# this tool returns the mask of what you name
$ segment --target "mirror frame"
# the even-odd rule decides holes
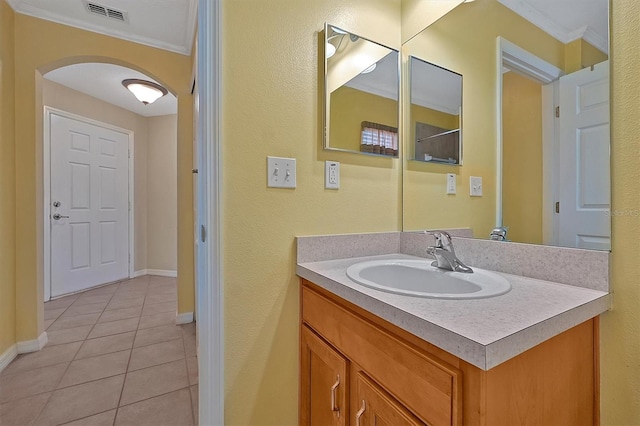
[[[325,22],[323,32],[322,40],[323,44],[319,50],[323,60],[323,86],[322,90],[323,94],[323,108],[322,123],[323,129],[322,133],[323,137],[323,148],[324,150],[366,155],[382,158],[388,158],[397,159],[402,158],[403,149],[402,146],[402,122],[401,105],[402,99],[401,92],[402,88],[401,81],[401,52],[398,50],[361,36],[344,29],[338,26]],[[330,113],[330,95],[328,87],[328,59],[326,55],[326,46],[329,40],[329,27],[335,28],[346,33],[348,35],[353,35],[363,40],[385,48],[397,53],[397,63],[396,84],[398,96],[396,110],[398,134],[398,153],[395,155],[389,155],[358,151],[334,147],[330,147],[330,136],[329,121],[328,117]]]

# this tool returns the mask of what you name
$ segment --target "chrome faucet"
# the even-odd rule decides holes
[[[499,226],[501,227],[496,227],[492,230],[490,234],[490,238],[491,240],[500,241],[507,241],[507,233],[508,229],[507,227]]]
[[[453,245],[452,239],[450,234],[444,231],[424,231],[435,238],[435,246],[428,246],[426,252],[437,259],[431,265],[439,268],[456,272],[473,273],[473,270],[457,258]]]

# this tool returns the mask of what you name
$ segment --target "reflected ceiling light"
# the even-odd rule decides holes
[[[336,50],[336,48],[332,43],[328,42],[326,44],[326,58],[330,58],[335,54]]]
[[[145,105],[150,104],[168,93],[168,90],[156,83],[144,80],[136,79],[126,79],[122,81],[123,86],[133,93],[136,98]]]
[[[361,74],[366,74],[371,72],[376,69],[377,63],[373,63],[373,64],[361,72]]]

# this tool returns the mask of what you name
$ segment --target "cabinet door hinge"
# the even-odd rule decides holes
[[[558,118],[560,117],[560,106],[556,106],[555,111],[555,117]]]
[[[206,240],[206,230],[204,225],[201,225],[201,233],[200,231],[201,242],[205,242]]]
[[[556,213],[560,213],[560,202],[556,202],[555,205],[555,211]]]

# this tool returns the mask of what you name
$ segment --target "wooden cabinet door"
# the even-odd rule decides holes
[[[347,360],[319,337],[307,326],[302,326],[301,339],[301,354],[300,407],[300,425],[319,426],[344,426],[348,417],[348,393]]]
[[[415,426],[419,425],[423,426],[427,424],[421,421],[364,374],[359,373],[357,379],[357,395],[358,407],[354,407],[355,415],[355,426]]]

